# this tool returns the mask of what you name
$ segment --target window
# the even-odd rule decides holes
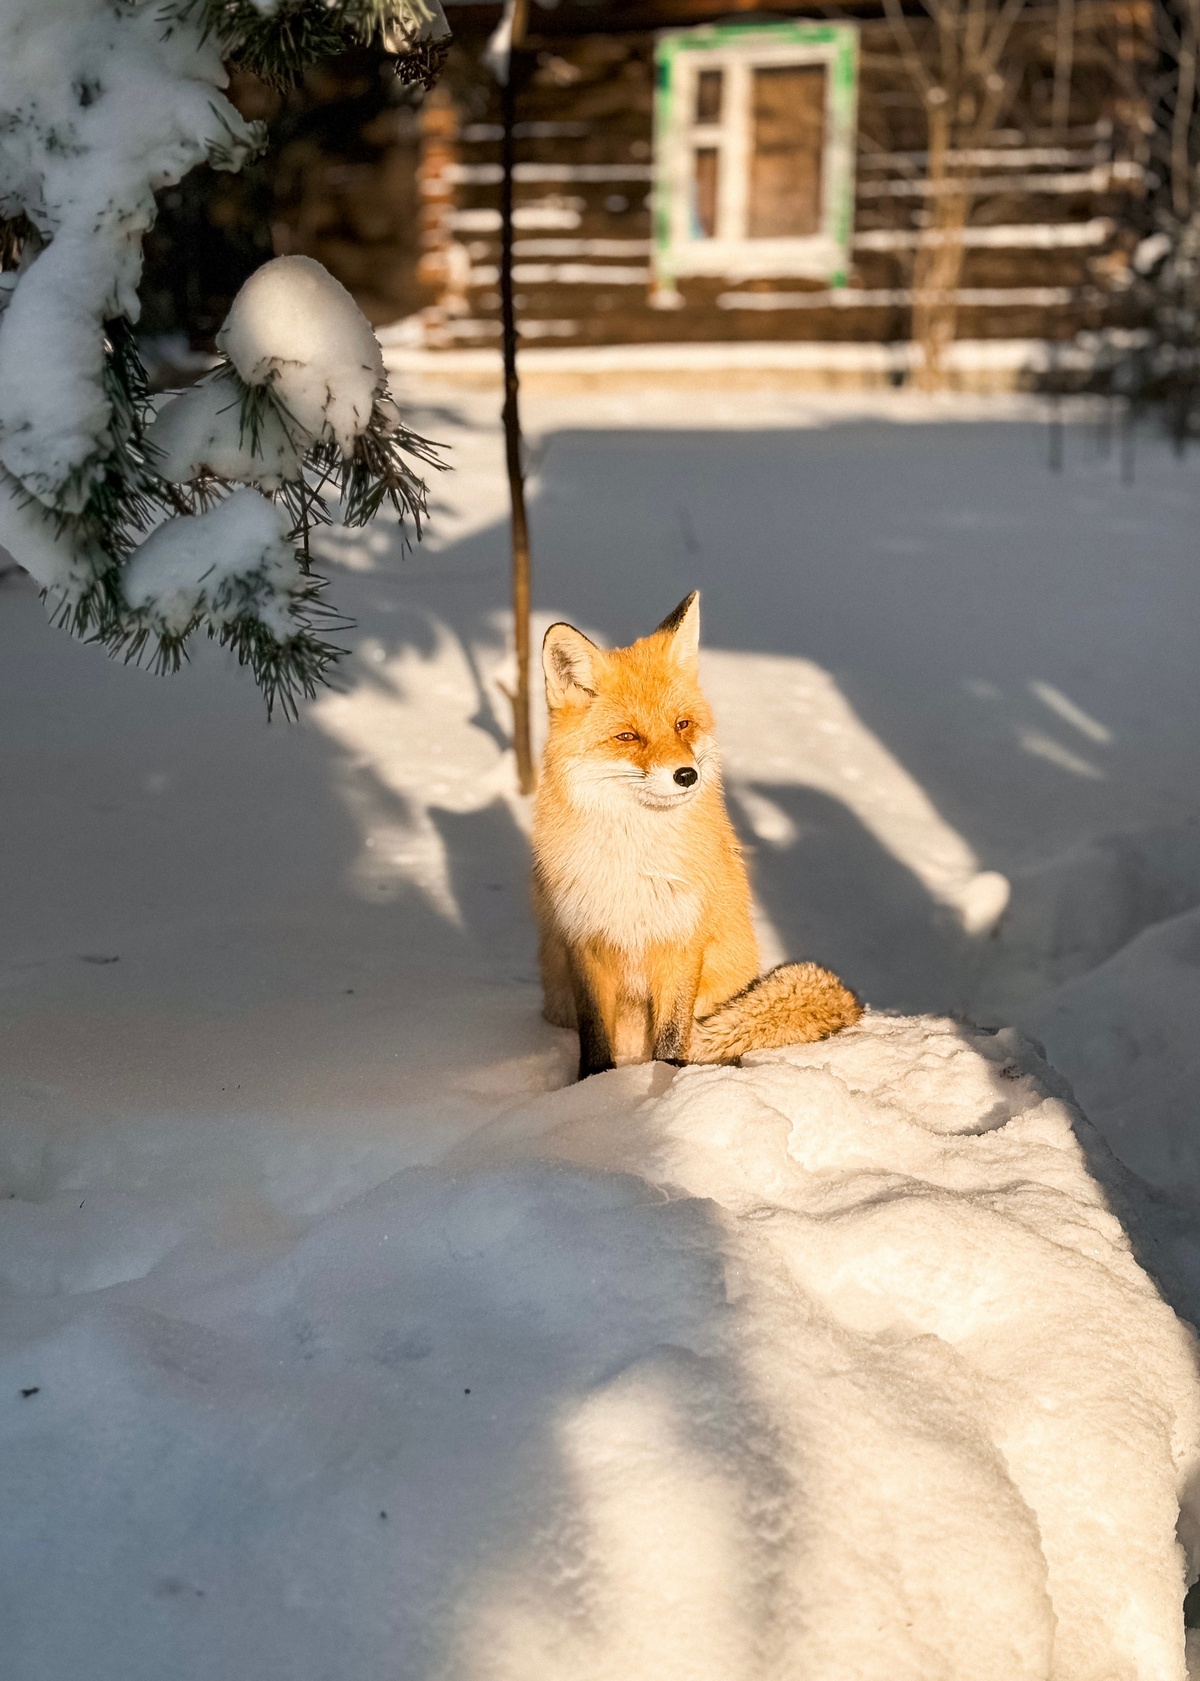
[[[785,23],[719,26],[667,32],[659,37],[656,119],[655,259],[659,291],[672,293],[677,276],[805,276],[844,286],[852,221],[857,71],[857,31],[853,25]]]

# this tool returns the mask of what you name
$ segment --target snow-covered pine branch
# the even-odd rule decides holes
[[[405,456],[437,466],[430,447],[405,429],[388,392],[378,344],[349,294],[316,263],[296,256],[269,263],[246,283],[220,335],[221,363],[205,384],[168,402],[157,418],[134,342],[143,240],[155,217],[154,195],[203,161],[235,171],[263,145],[262,126],[245,122],[224,95],[226,57],[285,81],[322,53],[379,35],[422,80],[432,74],[448,33],[437,0],[60,0],[0,0],[0,336],[0,540],[42,587],[55,620],[129,658],[149,657],[162,670],[179,666],[187,638],[200,630],[233,647],[274,703],[290,712],[341,653],[316,632],[330,615],[308,563],[308,529],[326,516],[320,492],[340,479],[346,518],[363,524],[388,500],[419,527],[425,488]]]
[[[223,57],[276,86],[289,86],[308,64],[344,51],[354,45],[377,40],[397,58],[397,73],[402,80],[432,86],[445,60],[451,34],[438,0],[305,0],[160,0],[160,14],[197,26],[203,37],[213,36],[223,44]]]
[[[137,654],[153,636],[159,665],[177,665],[187,637],[203,626],[251,665],[271,704],[277,696],[289,712],[298,693],[310,693],[338,651],[315,638],[312,623],[327,614],[308,557],[308,532],[327,518],[323,491],[337,484],[345,523],[365,525],[387,499],[402,519],[411,518],[419,537],[426,487],[406,458],[440,466],[431,446],[405,428],[388,391],[379,343],[347,291],[314,260],[299,255],[277,258],[254,273],[240,290],[217,340],[222,359],[204,381],[167,401],[147,430],[144,444],[161,478],[200,508],[238,485],[247,486],[205,513],[171,519],[135,553],[127,569],[125,599],[136,619]]]

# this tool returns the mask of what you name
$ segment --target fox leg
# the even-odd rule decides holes
[[[614,1068],[613,1041],[617,1003],[616,988],[611,969],[597,960],[596,955],[586,949],[572,951],[570,966],[580,1043],[579,1080]]]
[[[603,1020],[594,1000],[584,987],[576,995],[576,1011],[580,1043],[579,1080],[583,1080],[594,1074],[612,1069],[615,1065]]]
[[[543,993],[543,1014],[546,1020],[557,1026],[573,1028],[577,1025],[576,1018],[574,987],[568,950],[550,909],[548,898],[535,868],[531,885],[531,896],[539,933],[538,957]]]
[[[665,952],[655,974],[652,992],[653,1019],[652,1023],[653,1045],[652,1055],[655,1060],[679,1063],[686,1062],[690,1035],[701,973],[702,950],[686,953],[683,963],[675,952]]]
[[[577,1027],[575,992],[569,956],[565,943],[554,928],[543,927],[539,941],[539,962],[543,991],[543,1014],[546,1020],[556,1026],[571,1028]]]
[[[708,1016],[722,1004],[751,984],[760,973],[757,944],[748,914],[743,918],[728,918],[724,927],[719,928],[703,952],[698,989],[694,1007],[695,1017],[702,1018]]]

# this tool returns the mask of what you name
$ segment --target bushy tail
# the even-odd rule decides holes
[[[785,964],[767,972],[704,1018],[693,1023],[687,1060],[702,1063],[730,1063],[749,1051],[817,1041],[857,1022],[863,1013],[859,1000],[834,974],[812,962]]]

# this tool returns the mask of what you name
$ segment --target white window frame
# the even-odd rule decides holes
[[[742,279],[783,276],[819,279],[834,287],[845,286],[853,220],[858,32],[855,25],[784,22],[759,25],[725,25],[663,32],[658,38],[658,90],[656,103],[655,274],[659,291],[673,292],[676,277],[704,275]],[[825,126],[822,159],[821,229],[814,235],[790,238],[749,238],[746,233],[752,137],[752,78],[754,69],[812,64],[826,65]],[[701,146],[718,152],[718,192],[715,237],[698,239],[693,230],[694,152]],[[698,77],[705,70],[723,71],[721,121],[702,126],[694,121]]]

